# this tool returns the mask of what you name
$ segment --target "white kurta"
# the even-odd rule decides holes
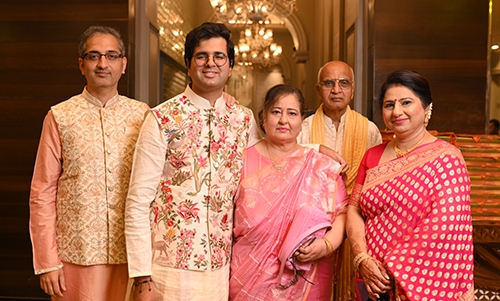
[[[338,130],[335,126],[330,118],[326,116],[324,117],[325,122],[326,146],[332,149],[338,153],[342,154],[346,114],[341,116],[341,118]],[[368,128],[368,132],[367,149],[379,144],[382,143],[382,138],[380,132],[378,128],[373,122],[369,121]],[[310,143],[310,135],[313,117],[314,117],[314,114],[304,120],[302,126],[302,130],[297,138],[297,142],[303,144]]]

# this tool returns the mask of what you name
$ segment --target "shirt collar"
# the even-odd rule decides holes
[[[89,93],[85,87],[82,93],[83,98],[90,103],[96,106],[100,107],[104,107],[100,100],[95,97]],[[117,91],[116,95],[107,101],[105,107],[109,107],[112,106],[117,103],[119,99],[119,95]]]
[[[195,93],[190,87],[189,84],[185,89],[184,93],[191,102],[196,106],[205,109],[211,109],[212,107],[209,101]],[[217,108],[224,107],[225,105],[225,101],[224,101],[222,93],[221,92],[221,96],[216,100],[214,107]]]
[[[333,126],[333,124],[332,119],[330,119],[323,111],[323,113],[325,116],[325,123],[329,126]],[[339,126],[343,125],[345,123],[346,115],[347,111],[341,116]]]

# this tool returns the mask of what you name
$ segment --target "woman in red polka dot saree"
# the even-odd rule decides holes
[[[428,82],[415,71],[395,71],[389,75],[382,88],[380,98],[384,123],[396,135],[392,141],[372,148],[366,153],[360,166],[356,183],[349,202],[347,224],[347,232],[354,256],[356,300],[474,300],[472,221],[470,207],[470,180],[464,160],[459,150],[452,145],[431,135],[426,129],[432,111],[432,100]]]

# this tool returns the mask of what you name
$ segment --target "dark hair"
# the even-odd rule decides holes
[[[264,102],[259,113],[259,117],[260,121],[259,123],[261,128],[265,133],[263,125],[265,112],[266,113],[270,112],[269,111],[280,98],[287,95],[295,95],[299,103],[301,117],[303,118],[305,111],[305,98],[300,90],[292,86],[284,84],[278,84],[269,89],[266,94]]]
[[[224,24],[220,23],[205,22],[201,25],[197,27],[192,30],[187,34],[185,43],[184,48],[184,60],[187,68],[189,69],[194,52],[194,50],[200,43],[200,41],[209,39],[214,38],[221,37],[225,39],[227,43],[227,49],[228,57],[231,68],[234,66],[234,45],[230,38],[231,32]]]
[[[498,129],[500,128],[500,121],[496,119],[492,119],[488,122],[493,123],[494,127]]]
[[[380,106],[382,108],[385,95],[388,89],[395,86],[403,86],[413,91],[420,99],[424,108],[428,108],[428,105],[432,103],[432,98],[429,84],[427,80],[421,76],[418,72],[414,71],[403,70],[399,70],[393,72],[388,75],[384,84],[382,85],[380,94],[379,98]]]
[[[90,38],[95,34],[106,34],[113,35],[117,39],[119,46],[119,50],[122,55],[125,56],[125,45],[118,30],[110,27],[104,26],[91,26],[81,35],[78,48],[80,58],[83,58],[86,48],[86,44],[89,38]]]

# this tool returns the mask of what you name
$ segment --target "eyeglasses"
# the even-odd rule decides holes
[[[103,55],[108,61],[114,61],[120,58],[123,58],[123,54],[119,53],[115,51],[109,51],[105,53],[101,53],[97,51],[91,51],[86,53],[81,57],[83,58],[92,61],[96,61],[100,60]]]
[[[334,88],[336,83],[338,83],[341,89],[348,89],[351,85],[352,82],[348,79],[342,78],[340,79],[332,79],[326,80],[322,82],[319,82],[324,90],[330,90]]]
[[[194,61],[196,65],[200,67],[204,66],[208,63],[210,55],[206,53],[202,52],[203,53],[198,53],[194,55]],[[212,58],[214,62],[217,67],[221,67],[225,65],[226,64],[228,60],[228,56],[226,54],[222,53],[216,53],[212,55]]]

